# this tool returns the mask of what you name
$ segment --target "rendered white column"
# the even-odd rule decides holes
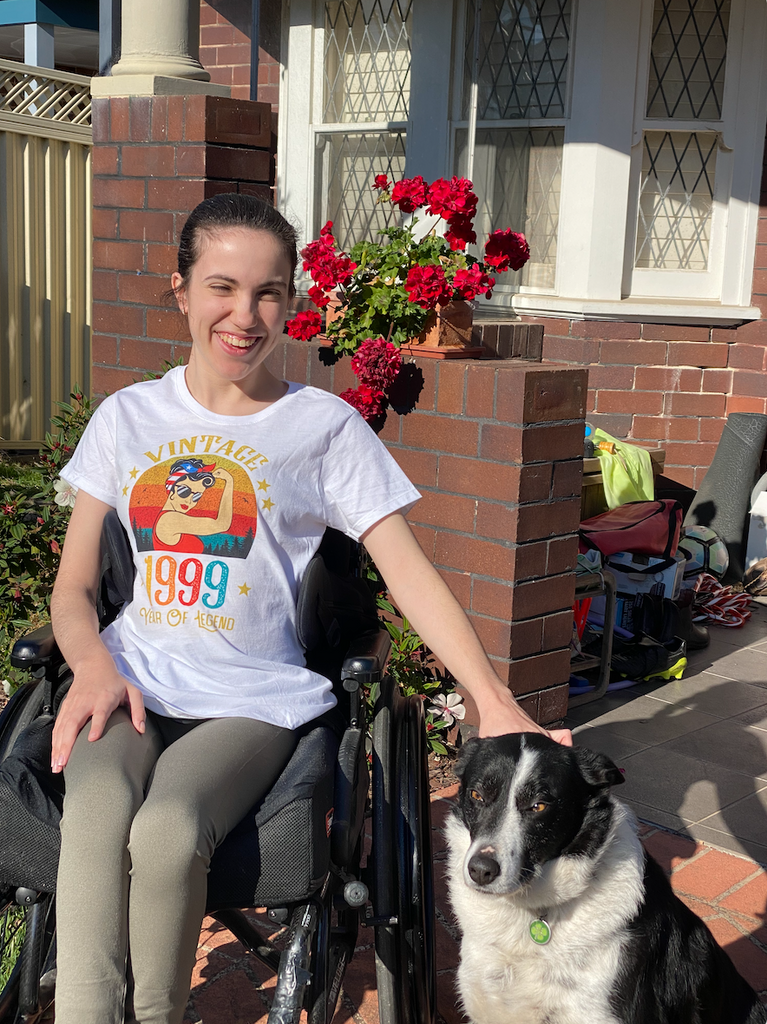
[[[26,23],[24,27],[24,64],[44,68],[54,68],[54,28],[53,24],[35,23]]]
[[[111,70],[112,77],[127,75],[148,75],[189,79],[205,82],[210,81],[210,75],[199,62],[199,0],[129,0],[122,4],[122,32],[121,57]]]
[[[120,60],[112,67],[109,75],[91,79],[91,92],[94,97],[209,94],[230,97],[230,87],[210,82],[210,75],[199,62],[199,0],[122,0],[122,39]]]

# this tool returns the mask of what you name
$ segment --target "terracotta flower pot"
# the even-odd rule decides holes
[[[430,313],[423,330],[417,337],[400,347],[404,351],[432,358],[479,358],[483,353],[483,346],[472,345],[473,321],[473,309],[468,302],[458,300],[439,307]]]

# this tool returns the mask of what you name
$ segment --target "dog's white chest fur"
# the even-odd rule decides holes
[[[458,986],[462,1004],[474,1024],[618,1024],[608,999],[619,969],[624,929],[642,900],[643,856],[629,814],[622,805],[615,801],[615,820],[608,845],[597,863],[587,858],[563,858],[546,866],[545,872],[524,895],[485,893],[471,886],[465,875],[465,862],[471,846],[469,831],[456,817],[448,821],[447,834],[450,850],[448,866],[450,898],[462,932],[461,963],[458,973]],[[531,939],[530,924],[537,918],[536,908],[548,907],[546,919],[551,927],[551,941],[542,947]]]

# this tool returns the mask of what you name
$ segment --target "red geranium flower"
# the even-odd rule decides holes
[[[299,313],[287,323],[287,331],[290,337],[301,340],[309,340],[313,337],[321,332],[322,326],[322,317],[317,311],[305,311]]]
[[[441,216],[449,220],[457,216],[462,218],[471,219],[475,215],[477,206],[477,198],[472,190],[473,186],[470,180],[453,176],[450,182],[442,178],[436,180],[429,188],[428,193],[429,207],[427,212],[434,215]]]
[[[479,294],[485,294],[489,298],[495,285],[495,279],[481,270],[480,266],[475,264],[468,268],[459,268],[455,273],[452,284],[459,298],[464,300],[471,301]]]
[[[411,179],[404,179],[394,185],[391,195],[391,201],[406,213],[411,213],[426,204],[428,186],[422,176],[417,176]]]
[[[506,229],[493,232],[490,236],[485,246],[485,262],[501,273],[510,268],[515,271],[519,271],[530,258],[530,252],[528,244],[523,234]]]
[[[422,266],[418,265],[410,268],[404,286],[408,294],[409,301],[419,304],[422,308],[430,310],[440,303],[446,303],[450,301],[452,290],[446,279],[443,269],[438,266]]]
[[[321,309],[326,307],[330,300],[330,296],[326,293],[324,289],[316,285],[309,288],[308,293],[309,298],[313,301],[316,306]]]
[[[401,355],[399,349],[392,343],[386,341],[382,336],[375,339],[370,338],[363,342],[352,359],[352,370],[362,383],[382,392],[389,388],[398,374],[401,367]]]
[[[455,216],[448,221],[448,227],[444,234],[445,239],[448,241],[452,250],[464,250],[467,243],[475,243],[477,239],[472,223],[471,219],[457,216]]]
[[[389,187],[388,178],[386,174],[379,174],[375,176],[372,188],[377,190],[388,191]]]
[[[345,390],[339,396],[354,408],[368,421],[376,418],[382,413],[385,399],[383,392],[365,384],[360,384],[358,388]]]

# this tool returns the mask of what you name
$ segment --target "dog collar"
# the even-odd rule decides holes
[[[551,940],[551,929],[549,925],[542,914],[530,923],[529,933],[533,941],[539,945],[545,945]]]

